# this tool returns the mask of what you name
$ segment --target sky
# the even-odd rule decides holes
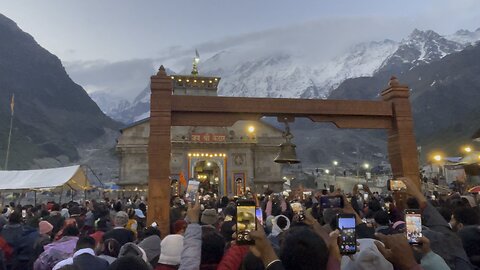
[[[60,58],[71,76],[89,91],[107,90],[115,87],[126,93],[133,87],[142,88],[138,85],[151,74],[141,75],[163,62],[168,63],[175,57],[192,57],[195,48],[199,48],[201,55],[213,54],[224,48],[248,44],[260,50],[286,49],[296,53],[310,52],[320,59],[336,53],[358,42],[388,39],[400,40],[408,35],[414,28],[435,30],[441,34],[450,34],[460,29],[474,30],[480,27],[480,0],[406,0],[402,1],[362,0],[325,1],[321,0],[244,0],[240,1],[220,0],[179,0],[171,1],[149,0],[138,1],[116,0],[88,0],[76,1],[54,0],[24,0],[14,1],[0,0],[0,13],[15,21],[19,27],[33,36],[39,44]],[[102,77],[111,78],[112,84],[100,83]],[[119,73],[124,80],[118,81]]]

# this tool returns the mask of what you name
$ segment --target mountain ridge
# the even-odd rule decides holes
[[[299,98],[319,98],[324,99],[330,96],[332,91],[347,79],[353,78],[368,77],[378,73],[385,73],[386,79],[391,74],[400,74],[415,66],[429,63],[440,59],[446,55],[460,50],[467,45],[449,39],[431,30],[421,30],[415,29],[405,38],[399,42],[387,39],[376,41],[364,42],[351,46],[346,53],[320,63],[309,64],[300,58],[284,52],[271,52],[258,57],[241,58],[246,53],[237,48],[230,48],[222,49],[200,63],[200,73],[207,75],[213,75],[222,77],[219,87],[219,95],[226,96],[272,97]],[[129,106],[128,113],[124,112],[111,115],[116,119],[126,123],[133,122],[144,116],[148,116],[149,104],[148,100],[143,100],[148,90],[144,89]],[[191,67],[187,67],[178,73],[189,74]],[[466,35],[473,36],[472,32],[461,32],[456,35]]]
[[[21,30],[15,22],[0,13],[0,36],[2,40],[0,44],[0,100],[4,105],[0,107],[0,123],[10,123],[10,106],[8,106],[12,94],[15,94],[15,108],[10,156],[8,169],[25,169],[33,167],[45,167],[65,164],[80,161],[79,147],[105,135],[107,129],[114,130],[120,125],[103,114],[97,104],[93,102],[84,89],[79,85],[72,81],[59,59],[38,44],[32,36]],[[0,158],[3,167],[4,155],[7,146],[8,125],[0,125]]]

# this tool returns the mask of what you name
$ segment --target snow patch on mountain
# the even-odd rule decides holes
[[[326,98],[331,90],[345,79],[362,76],[370,76],[382,64],[384,60],[398,48],[398,44],[390,39],[385,41],[362,43],[354,46],[343,55],[335,57],[328,61],[318,62],[311,61],[308,57],[295,55],[283,52],[278,52],[252,59],[248,57],[249,53],[237,48],[222,51],[203,62],[200,67],[200,72],[209,75],[214,75],[222,77],[219,87],[219,95],[233,96],[300,98]]]
[[[381,66],[379,70],[383,70],[387,68],[392,69],[399,68],[396,70],[403,70],[399,67],[403,67],[407,66],[407,69],[416,66],[429,63],[440,59],[449,54],[462,50],[466,46],[455,41],[449,40],[435,32],[431,30],[422,31],[417,29],[415,29],[407,38],[401,41],[399,47],[393,54],[389,56]]]
[[[104,113],[109,116],[116,120],[122,120],[117,117],[120,113],[131,105],[126,99],[112,95],[107,92],[99,91],[88,94]]]
[[[458,31],[451,35],[446,36],[447,39],[457,42],[464,45],[472,45],[479,41],[480,41],[480,28],[479,28],[474,31],[473,32],[468,30],[463,29]]]

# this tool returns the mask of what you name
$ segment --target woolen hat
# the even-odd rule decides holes
[[[181,256],[183,249],[183,243],[184,237],[181,235],[175,234],[173,235],[169,235],[164,238],[161,243],[161,252],[160,257],[158,263],[169,265],[179,265],[181,261]]]
[[[125,227],[128,222],[128,218],[129,220],[128,214],[124,211],[120,211],[116,213],[115,218],[115,226],[118,226]]]
[[[145,218],[145,216],[142,211],[143,210],[138,209],[134,209],[135,213],[136,216],[140,218]]]
[[[147,237],[138,244],[138,246],[144,250],[146,254],[147,258],[149,262],[156,257],[160,255],[161,249],[161,240],[159,236],[157,235],[152,235]]]
[[[215,224],[218,220],[218,218],[217,211],[214,209],[207,209],[203,211],[201,218],[201,222],[202,224],[211,225]]]
[[[148,261],[146,253],[142,248],[135,244],[131,242],[128,242],[122,246],[119,252],[118,258],[126,256],[132,256],[141,258],[146,262],[148,263]]]
[[[186,221],[181,219],[182,220],[177,220],[174,224],[174,233],[176,234],[182,230],[185,230],[187,226],[187,222]]]
[[[39,233],[42,234],[47,234],[52,231],[53,227],[54,226],[47,221],[40,221],[39,224]]]

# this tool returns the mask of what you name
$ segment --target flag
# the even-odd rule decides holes
[[[12,94],[10,105],[11,110],[11,114],[13,117],[14,111],[14,94]]]
[[[185,187],[187,187],[187,182],[184,176],[183,172],[180,172],[179,179],[180,186],[181,185]]]

